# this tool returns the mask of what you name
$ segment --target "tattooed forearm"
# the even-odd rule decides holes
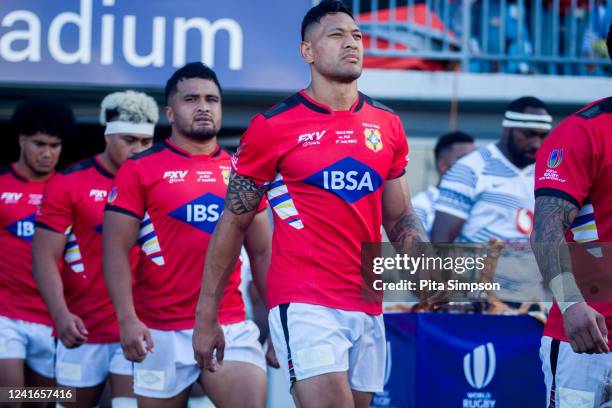
[[[400,248],[404,250],[413,248],[416,244],[429,242],[421,221],[412,208],[411,210],[406,211],[398,218],[390,229],[387,229],[387,234],[391,242],[396,244]]]
[[[233,213],[238,215],[256,210],[266,190],[266,187],[259,187],[250,179],[237,174],[232,170],[229,181],[227,191],[225,203],[225,208]]]
[[[548,282],[556,276],[564,272],[572,272],[571,260],[568,247],[565,241],[565,233],[572,223],[576,215],[578,208],[572,203],[562,198],[550,196],[536,197],[534,219],[534,229],[531,239],[531,245],[541,272],[545,281]]]

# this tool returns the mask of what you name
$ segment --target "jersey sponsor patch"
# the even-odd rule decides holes
[[[349,203],[353,203],[366,196],[378,190],[382,184],[382,177],[374,170],[370,167],[350,157],[346,157],[305,179],[304,182],[323,189],[332,193]]]
[[[195,227],[211,235],[222,213],[224,206],[224,199],[212,193],[207,193],[181,206],[169,214],[171,217]]]
[[[35,225],[34,226],[35,214],[28,215],[30,216],[25,217],[6,227],[7,230],[16,237],[24,240],[31,243],[33,237]]]
[[[0,196],[0,201],[4,202],[6,204],[17,204],[23,195],[23,193],[15,192],[3,192]]]

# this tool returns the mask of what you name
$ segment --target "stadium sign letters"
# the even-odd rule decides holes
[[[264,3],[241,0],[229,2],[201,2],[196,0],[131,2],[127,0],[70,0],[59,2],[50,2],[42,0],[5,0],[0,3],[0,82],[32,82],[104,85],[160,86],[175,69],[190,61],[199,60],[214,68],[227,89],[291,89],[304,85],[306,70],[296,50],[299,39],[299,23],[301,17],[311,4],[310,0],[300,0],[289,3],[281,0],[271,0]],[[271,20],[275,21],[274,25],[264,24]]]

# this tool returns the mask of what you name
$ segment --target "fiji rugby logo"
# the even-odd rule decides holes
[[[367,128],[364,130],[365,142],[366,146],[373,151],[376,152],[380,151],[382,149],[383,145],[380,131],[377,129]]]
[[[494,376],[496,367],[496,357],[494,347],[492,343],[486,343],[475,348],[464,356],[463,362],[465,378],[470,385],[471,386],[476,389],[481,389],[490,384]]]
[[[563,157],[563,149],[554,149],[550,154],[548,158],[548,167],[552,169],[557,167],[561,164]]]

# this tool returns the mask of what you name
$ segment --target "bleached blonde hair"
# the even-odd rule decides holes
[[[156,124],[159,119],[158,105],[153,98],[144,93],[131,90],[111,93],[104,98],[101,104],[100,119],[100,124],[105,125],[109,122],[119,121],[124,122],[129,122],[137,124]]]

